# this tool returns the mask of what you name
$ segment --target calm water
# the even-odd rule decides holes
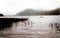
[[[18,26],[16,27],[16,24],[13,24],[12,28],[11,28],[11,30],[0,31],[0,38],[60,38],[60,31],[56,31],[55,28],[52,29],[52,28],[49,27],[49,25],[48,25],[50,22],[53,22],[54,23],[54,22],[59,22],[60,23],[60,19],[57,18],[60,18],[60,17],[53,17],[52,16],[50,17],[48,16],[49,17],[39,18],[39,17],[36,17],[33,19],[33,17],[31,17],[30,19],[33,20],[33,22],[37,22],[33,24],[32,27],[26,25],[27,28],[24,27],[23,25],[23,28],[21,29],[22,24],[24,25],[24,23],[20,23],[20,22],[17,24]],[[35,21],[34,19],[36,19]],[[19,24],[21,24],[19,25]],[[58,19],[58,20],[57,19]],[[38,23],[37,23],[38,22]]]
[[[56,31],[50,30],[50,31],[47,29],[43,29],[45,30],[20,30],[19,32],[17,31],[0,31],[0,38],[60,38],[60,31]]]

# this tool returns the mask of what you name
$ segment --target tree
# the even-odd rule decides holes
[[[5,16],[2,14],[0,14],[0,16]]]

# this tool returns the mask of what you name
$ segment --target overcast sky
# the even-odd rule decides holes
[[[39,10],[43,9],[41,10],[50,10],[60,7],[60,0],[0,0],[0,13],[3,13],[5,15],[13,15],[19,12],[20,11],[22,11],[27,8],[35,9]]]

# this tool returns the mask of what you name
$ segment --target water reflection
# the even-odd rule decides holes
[[[48,25],[52,28],[51,29],[55,28],[56,31],[60,31],[60,24],[58,23],[50,23],[50,25]]]
[[[55,20],[53,18],[54,22],[52,20],[51,18],[47,20],[47,18],[42,18],[42,19],[39,18],[39,19],[36,19],[36,21],[33,22],[32,20],[20,21],[19,22],[14,22],[12,23],[12,27],[8,29],[8,28],[5,29],[6,30],[0,31],[0,38],[60,38],[60,23],[59,22],[55,22]],[[37,20],[39,20],[39,22]],[[47,21],[46,20],[47,20]],[[52,21],[52,22],[51,22]]]

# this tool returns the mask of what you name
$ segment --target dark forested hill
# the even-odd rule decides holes
[[[50,10],[46,10],[40,11],[32,9],[27,9],[23,11],[18,13],[18,14],[15,15],[20,16],[24,16],[35,15],[60,15],[60,8],[56,8],[58,9]]]

